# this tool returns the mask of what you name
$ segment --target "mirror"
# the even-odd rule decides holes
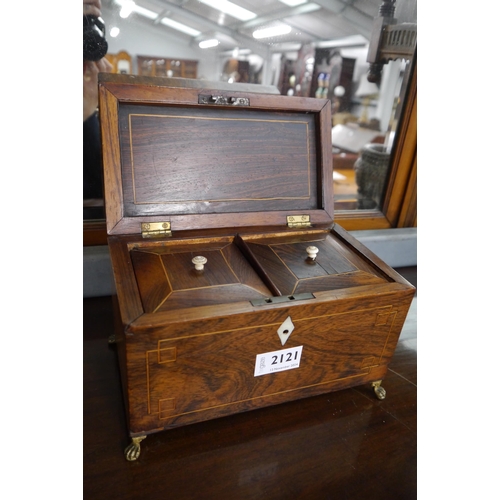
[[[294,98],[302,96],[328,98],[332,107],[332,181],[334,185],[335,211],[372,210],[380,207],[390,166],[392,148],[398,129],[398,119],[403,105],[416,45],[416,0],[273,0],[235,1],[203,0],[102,0],[102,17],[105,21],[108,50],[107,58],[116,73],[201,79],[211,81],[240,82],[275,86],[281,94]],[[389,34],[392,55],[372,53],[375,19],[382,17],[392,30]],[[102,196],[98,189],[84,193],[84,221],[96,221],[104,219]],[[84,162],[84,175],[94,187],[100,183],[98,169],[87,170],[86,164],[99,162],[88,155]],[[370,69],[379,70],[379,79],[371,82]],[[402,34],[394,27],[405,25]],[[381,64],[370,65],[369,57]],[[414,26],[408,33],[407,25]]]

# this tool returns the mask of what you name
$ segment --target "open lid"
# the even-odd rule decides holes
[[[142,223],[171,223],[171,231],[191,229],[260,226],[286,226],[287,217],[308,216],[313,226],[333,223],[333,190],[331,148],[331,120],[330,101],[324,99],[293,97],[271,94],[272,87],[218,83],[195,80],[177,79],[183,87],[175,87],[175,79],[143,78],[126,75],[101,74],[99,85],[99,104],[103,153],[105,205],[108,234],[124,234],[141,233]]]

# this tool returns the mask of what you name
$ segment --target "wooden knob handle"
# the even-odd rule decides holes
[[[319,250],[317,247],[313,246],[308,246],[306,249],[308,256],[311,260],[315,260]]]
[[[204,266],[207,262],[207,258],[206,258],[202,256],[197,256],[192,259],[192,263],[195,264],[195,269],[199,271],[203,270],[204,268]]]

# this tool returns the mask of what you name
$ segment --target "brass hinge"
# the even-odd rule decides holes
[[[291,228],[295,228],[312,227],[312,225],[310,221],[310,216],[308,215],[300,215],[296,216],[287,216],[287,226]]]
[[[141,233],[143,238],[169,237],[172,236],[171,227],[171,222],[159,222],[157,223],[141,223]]]

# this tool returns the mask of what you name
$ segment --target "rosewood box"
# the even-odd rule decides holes
[[[143,78],[125,75],[102,75],[100,82],[100,114],[103,149],[105,206],[109,247],[116,287],[116,340],[131,443],[124,452],[128,460],[138,459],[141,441],[149,434],[188,424],[364,384],[371,384],[380,400],[386,396],[381,384],[392,358],[415,288],[334,222],[330,101],[322,99],[282,96],[263,86],[218,84],[192,80]]]

